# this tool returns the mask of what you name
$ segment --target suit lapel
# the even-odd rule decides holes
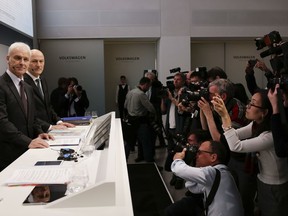
[[[14,96],[18,103],[21,108],[24,115],[25,116],[26,116],[24,106],[21,100],[21,98],[18,91],[15,86],[12,80],[7,73],[4,73],[3,76],[4,79],[7,83],[7,85],[10,90]],[[26,92],[27,92],[25,86],[24,84],[25,93]],[[29,111],[29,102],[28,104],[28,113]],[[27,95],[27,93],[25,94]]]
[[[40,93],[38,88],[33,80],[28,74],[24,74],[24,76],[25,82],[26,82],[32,87],[34,92],[40,100],[43,100],[41,93]]]

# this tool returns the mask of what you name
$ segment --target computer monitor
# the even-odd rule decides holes
[[[94,145],[95,147],[95,149],[99,150],[103,148],[104,147],[107,140],[109,140],[109,136],[111,123],[111,113],[108,113],[93,120],[91,125],[83,138],[82,143],[83,141],[82,146],[89,145]]]

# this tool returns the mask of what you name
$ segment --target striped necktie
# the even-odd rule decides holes
[[[44,96],[43,91],[41,87],[40,79],[38,78],[34,81],[36,81],[36,85],[39,91],[42,98],[43,100]]]

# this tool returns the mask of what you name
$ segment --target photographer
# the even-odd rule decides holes
[[[184,129],[184,124],[187,117],[187,113],[179,112],[178,109],[179,98],[181,90],[185,85],[186,81],[186,75],[180,72],[176,72],[176,73],[173,78],[173,89],[166,89],[166,91],[167,95],[161,99],[161,110],[163,115],[166,114],[166,120],[165,131],[167,138],[168,144],[167,148],[168,152],[173,150],[175,144],[173,138],[176,134],[180,134],[183,133]],[[173,176],[170,182],[171,185],[175,185],[175,189],[181,189],[183,186],[183,179],[179,178],[175,181],[174,180],[175,177]],[[172,72],[174,72],[173,70],[172,68]]]
[[[217,113],[221,116],[224,135],[232,152],[255,152],[259,162],[258,164],[259,172],[257,175],[257,185],[258,203],[262,216],[281,215],[286,215],[288,210],[288,168],[287,159],[277,157],[274,148],[274,142],[271,131],[270,122],[272,111],[272,107],[267,95],[267,90],[259,90],[252,96],[251,101],[247,106],[246,115],[247,119],[252,120],[248,125],[238,129],[234,129],[231,123],[231,119],[223,101],[219,95],[214,95],[212,102],[213,106]]]
[[[200,108],[200,116],[203,130],[209,130],[211,134],[212,139],[220,142],[224,145],[229,149],[228,145],[224,136],[223,135],[222,121],[219,115],[215,111],[211,103],[212,100],[215,95],[220,95],[224,102],[225,106],[232,121],[233,127],[238,128],[247,125],[247,120],[245,117],[245,105],[235,98],[234,97],[234,87],[233,83],[226,79],[216,79],[210,83],[208,87],[209,93],[209,99],[208,101],[204,98],[198,101],[198,105]],[[246,169],[246,167],[250,167],[250,163],[247,162],[250,161],[250,155],[243,153],[231,153],[230,161],[228,165],[230,169],[234,172],[239,181],[239,190],[241,195],[244,208],[245,212],[245,215],[249,215],[253,214],[254,208],[254,198],[256,190],[256,175],[251,162],[251,169]]]
[[[280,157],[287,157],[288,155],[288,134],[287,136],[288,129],[287,125],[288,109],[288,87],[286,84],[284,90],[281,90],[279,84],[276,84],[274,92],[273,89],[269,89],[268,96],[272,106],[273,112],[272,116],[271,117],[271,129],[273,137],[275,150],[277,156]],[[286,122],[282,123],[281,116],[280,112],[281,106],[279,108],[279,103],[277,93],[278,92],[282,95],[283,99],[283,103],[285,119]]]
[[[257,86],[256,80],[254,74],[254,68],[257,68],[264,72],[265,72],[265,77],[266,77],[268,81],[273,75],[270,69],[268,69],[268,68],[264,62],[257,59],[248,61],[245,70],[245,76],[247,87],[252,96],[256,91],[257,90],[261,88]]]
[[[85,114],[85,112],[89,106],[89,101],[87,97],[86,91],[78,84],[78,80],[74,77],[70,77],[72,78],[69,78],[69,83],[67,91],[65,95],[65,97],[68,102],[68,113],[67,113],[69,117],[78,116],[84,116]]]
[[[161,99],[161,109],[162,115],[166,114],[166,123],[165,127],[166,133],[170,134],[175,135],[178,133],[182,133],[184,125],[185,119],[187,116],[181,112],[178,112],[179,94],[180,96],[181,88],[185,86],[186,78],[186,77],[183,73],[179,72],[174,75],[173,82],[174,89],[172,92],[168,89],[166,90],[167,94],[167,96]],[[173,148],[174,142],[173,144],[173,140],[168,139],[168,149]]]
[[[190,82],[187,82],[187,88],[182,88],[180,94],[180,98],[179,102],[178,107],[179,112],[185,112],[190,113],[190,117],[187,117],[185,123],[184,127],[184,131],[188,132],[197,129],[201,128],[200,115],[199,116],[200,111],[199,107],[197,105],[197,101],[201,99],[202,96],[208,96],[208,94],[207,87],[208,83],[206,80],[206,67],[203,72],[198,70],[192,72],[188,78]]]
[[[196,158],[196,167],[192,167],[185,163],[183,160],[187,151],[185,149],[181,152],[175,154],[173,162],[171,166],[172,172],[186,180],[185,186],[196,196],[187,196],[166,208],[165,213],[166,216],[192,216],[205,215],[210,216],[214,215],[233,216],[243,216],[243,208],[241,202],[240,196],[233,178],[226,165],[227,157],[227,150],[221,143],[214,141],[205,141],[199,147]],[[212,204],[206,202],[212,190],[211,189],[214,185],[218,169],[220,172],[219,185],[215,191],[213,198],[210,198]],[[205,199],[198,198],[204,192]],[[205,203],[205,207],[204,209],[203,203]]]
[[[273,111],[273,115],[271,117],[271,129],[274,141],[274,145],[277,156],[282,157],[288,157],[288,149],[287,145],[288,141],[288,137],[287,133],[288,129],[287,124],[287,113],[288,101],[287,103],[288,89],[287,85],[288,83],[288,43],[282,40],[282,39],[278,31],[273,31],[261,38],[255,38],[257,50],[260,50],[267,46],[269,48],[259,54],[263,58],[271,56],[270,60],[270,64],[273,70],[273,74],[271,71],[267,77],[268,82],[266,87],[269,89],[268,96],[272,106]]]

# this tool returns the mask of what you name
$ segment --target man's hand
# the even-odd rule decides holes
[[[228,115],[229,117],[229,114],[226,107],[224,102],[222,98],[219,96],[214,96],[212,101],[211,102],[213,105],[215,111],[222,117],[224,117]]]
[[[57,125],[52,125],[51,130],[62,130],[68,128],[64,125],[59,124]]]
[[[173,160],[179,159],[183,160],[185,157],[185,153],[187,149],[185,148],[181,151],[183,152],[176,152],[173,158]]]
[[[49,146],[49,144],[45,141],[39,137],[37,138],[32,140],[28,146],[28,148],[34,149],[35,148],[48,148]]]
[[[268,97],[272,106],[273,112],[273,114],[275,114],[279,113],[278,102],[277,92],[280,86],[278,85],[280,84],[276,84],[274,91],[271,89],[269,89],[268,93]]]
[[[202,110],[204,115],[206,116],[210,114],[212,114],[212,110],[210,105],[208,101],[203,97],[201,97],[201,98],[198,102],[198,107]]]
[[[261,69],[260,70],[265,72],[270,71],[267,67],[265,63],[263,61],[259,61],[259,59],[255,65],[255,68]]]
[[[50,140],[54,140],[54,136],[47,133],[41,133],[43,134],[39,134],[38,137],[38,138],[43,139]]]
[[[58,125],[64,126],[68,128],[72,128],[76,126],[75,125],[67,122],[60,122]]]

